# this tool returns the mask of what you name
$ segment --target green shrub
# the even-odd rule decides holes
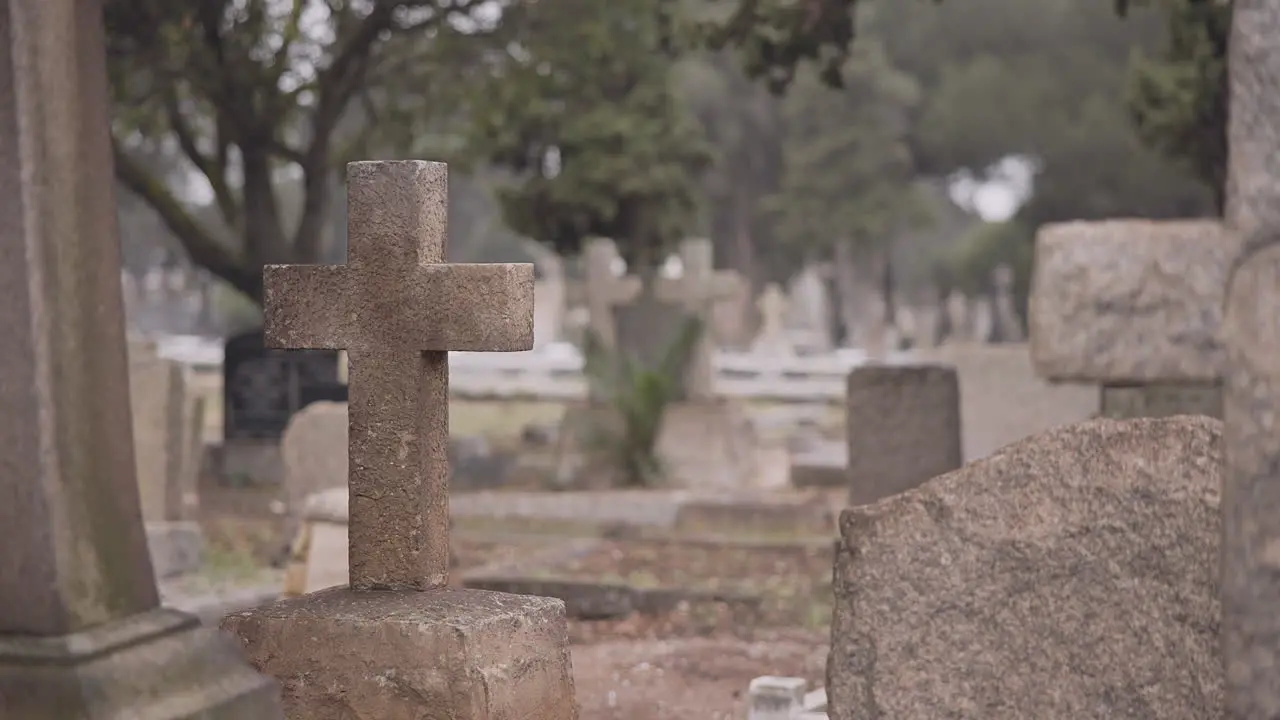
[[[607,348],[596,334],[588,332],[584,345],[584,372],[589,384],[592,399],[602,399],[612,416],[611,421],[598,423],[588,430],[588,443],[618,474],[619,483],[628,487],[649,487],[660,484],[665,478],[663,463],[657,452],[657,445],[667,406],[681,398],[684,371],[703,332],[701,320],[686,316],[676,337],[664,351],[655,367],[645,367],[628,355]]]

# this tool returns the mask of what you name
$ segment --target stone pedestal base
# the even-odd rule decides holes
[[[50,638],[0,636],[0,716],[24,720],[88,720],[92,719],[169,720],[278,720],[281,716],[278,687],[270,679],[251,670],[231,640],[213,629],[201,627],[196,617],[165,609],[158,610],[75,634]]]
[[[252,665],[281,682],[286,716],[293,720],[343,720],[354,717],[393,720],[448,718],[455,720],[576,720],[577,714],[563,602],[547,598],[448,588],[422,592],[353,592],[342,586],[227,616],[221,626],[242,640]]]
[[[664,463],[671,483],[679,487],[700,488],[737,488],[779,484],[760,477],[760,454],[759,439],[748,417],[737,404],[725,399],[674,403],[667,408],[657,445],[657,453]]]

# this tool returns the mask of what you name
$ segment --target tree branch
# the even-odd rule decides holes
[[[116,177],[132,192],[151,207],[182,245],[194,263],[205,268],[256,302],[262,302],[262,278],[259,268],[247,268],[242,258],[218,241],[196,222],[159,180],[149,174],[119,146],[114,137],[112,142]]]
[[[164,103],[170,126],[181,149],[191,162],[208,180],[214,192],[217,204],[228,224],[233,227],[239,223],[240,213],[238,205],[226,182],[225,152],[220,152],[212,159],[199,150],[193,131],[182,114],[175,89],[171,86],[165,94]]]

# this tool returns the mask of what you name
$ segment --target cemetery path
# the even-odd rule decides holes
[[[736,720],[745,716],[746,685],[755,677],[772,673],[806,678],[811,688],[822,687],[827,650],[827,632],[782,630],[758,635],[749,641],[734,637],[708,637],[649,640],[611,640],[572,647],[576,692],[581,708],[581,720]]]

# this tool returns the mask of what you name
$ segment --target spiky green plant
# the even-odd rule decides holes
[[[671,403],[680,399],[683,391],[683,373],[701,336],[702,324],[698,317],[685,317],[676,337],[663,352],[656,366],[646,367],[629,355],[607,348],[597,335],[589,332],[584,343],[584,370],[593,398],[601,399],[612,413],[610,422],[597,423],[588,430],[588,438],[593,448],[618,472],[620,484],[629,487],[650,487],[661,483],[665,477],[663,463],[657,452],[657,445],[666,409]]]

